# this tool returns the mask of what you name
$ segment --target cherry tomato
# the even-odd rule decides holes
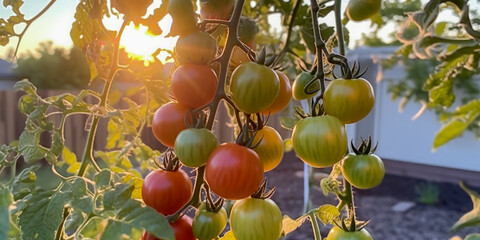
[[[215,39],[209,34],[205,32],[199,31],[195,31],[184,37],[180,37],[177,41],[175,49],[176,57],[180,65],[187,63],[202,64],[208,64],[214,60],[217,52],[217,43]]]
[[[358,79],[337,79],[329,83],[325,91],[323,98],[324,109],[327,114],[337,117],[342,122],[346,124],[357,122],[365,117],[373,108],[375,99],[373,89],[370,83],[364,79],[360,78]]]
[[[258,130],[252,144],[254,146],[253,150],[259,155],[260,159],[263,163],[263,168],[265,172],[269,171],[275,168],[279,164],[282,159],[284,152],[283,142],[281,137],[279,133],[273,128],[265,125],[262,129]]]
[[[279,71],[276,71],[277,76],[279,77],[280,85],[280,89],[277,97],[273,103],[265,110],[263,112],[264,115],[273,114],[279,112],[289,105],[290,101],[292,97],[292,88],[290,84],[290,82],[287,76],[283,73]]]
[[[192,220],[189,216],[184,215],[181,217],[176,221],[170,224],[173,229],[174,233],[175,240],[196,240],[196,239],[193,233],[192,226]],[[151,234],[147,232],[146,231],[142,237],[142,240],[162,240],[157,238]]]
[[[197,108],[207,104],[214,98],[218,83],[216,74],[209,66],[196,64],[185,64],[176,69],[176,70],[172,76],[171,85],[173,95],[179,103],[191,108]]]
[[[245,198],[251,195],[257,190],[261,183],[263,178],[263,164],[256,152],[246,147],[233,143],[224,143],[219,146],[212,152],[206,165],[205,174],[205,179],[208,183],[211,190],[219,196],[227,199],[236,200]]]
[[[180,169],[176,171],[167,171],[160,169],[158,169],[151,172],[145,177],[142,188],[142,197],[146,205],[148,205],[164,215],[173,214],[189,201],[192,195],[192,183],[189,176],[184,171]]]
[[[309,82],[313,79],[314,79],[314,76],[308,72],[301,72],[296,78],[293,83],[292,90],[292,94],[294,99],[298,100],[302,100],[310,98],[316,95],[316,94],[320,89],[320,85],[318,81],[316,81],[310,86],[309,86],[308,90],[309,94],[305,93],[305,88]]]
[[[366,155],[362,155],[348,154],[343,160],[342,172],[344,177],[354,186],[361,189],[369,189],[374,187],[381,183],[383,179],[385,172],[384,164],[380,158],[374,154]]]
[[[292,140],[294,149],[297,155],[306,163],[312,166],[321,168],[331,166],[340,161],[347,151],[347,138],[344,125],[335,117],[326,115],[324,116],[309,117],[299,121],[294,128],[292,134]]]
[[[350,0],[348,4],[346,9],[346,13],[349,19],[356,21],[362,21],[371,17],[380,11],[381,5],[381,0]]]
[[[164,105],[158,109],[155,113],[153,117],[152,124],[152,130],[155,136],[159,142],[166,146],[170,147],[174,147],[175,140],[177,136],[182,130],[186,129],[185,118],[188,108],[181,104],[175,102],[171,102]]]
[[[250,240],[254,239],[271,240],[278,240],[282,231],[282,213],[276,204],[270,199],[247,198],[235,202],[231,210],[230,220],[231,228],[236,239],[239,240]]]
[[[351,232],[347,232],[343,230],[336,226],[334,226],[329,232],[327,238],[326,236],[326,240],[373,240],[373,238],[368,231],[364,228],[360,231]]]
[[[211,212],[206,209],[205,203],[202,203],[198,209],[195,216],[193,220],[193,231],[196,238],[200,240],[210,240],[216,238],[224,229],[227,223],[227,215],[226,211],[223,207],[217,212]]]
[[[275,100],[280,89],[280,83],[277,74],[271,69],[265,66],[252,62],[248,62],[240,65],[233,72],[231,77],[230,90],[232,99],[236,106],[242,111],[249,114],[261,112],[268,108]]]
[[[206,129],[200,129],[190,128],[182,131],[177,137],[175,141],[174,149],[176,154],[179,159],[185,166],[192,167],[199,167],[205,165],[210,155],[213,151],[218,145],[218,141],[215,135],[210,131]]]

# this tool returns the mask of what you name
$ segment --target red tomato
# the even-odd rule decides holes
[[[164,215],[169,215],[174,213],[189,201],[192,195],[192,183],[189,176],[184,171],[180,169],[176,171],[166,171],[161,169],[157,169],[148,174],[144,180],[142,188],[142,197],[146,205],[148,205]]]
[[[249,196],[255,192],[261,184],[263,177],[263,164],[256,152],[246,147],[233,143],[224,143],[215,149],[210,156],[207,162],[205,172],[205,178],[208,183],[210,188],[213,192],[221,197],[228,199],[235,200],[241,199]]]
[[[273,103],[264,111],[263,112],[264,115],[273,114],[279,112],[289,105],[292,95],[292,90],[290,82],[288,78],[285,74],[280,71],[275,71],[280,81],[280,89],[278,95]]]
[[[192,228],[192,220],[189,216],[184,215],[183,216],[173,223],[170,224],[173,229],[174,233],[175,240],[193,240],[197,239],[194,236]],[[147,232],[146,231],[142,237],[142,240],[162,240],[157,238],[151,234]]]
[[[177,68],[172,77],[172,81],[171,86],[174,97],[182,104],[191,108],[198,108],[208,103],[213,100],[218,85],[216,73],[207,65],[193,64],[185,64]]]
[[[153,117],[152,124],[152,130],[155,136],[159,142],[166,146],[170,147],[174,147],[175,140],[178,134],[183,130],[187,128],[185,124],[185,116],[188,110],[188,108],[178,103],[174,102],[171,102],[164,105],[158,109],[155,113]]]

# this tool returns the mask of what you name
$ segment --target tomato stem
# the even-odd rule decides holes
[[[315,214],[315,211],[310,211],[308,215],[311,223],[314,235],[314,239],[317,240],[322,240],[321,233],[319,229],[319,225]]]

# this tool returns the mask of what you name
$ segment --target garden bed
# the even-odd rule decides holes
[[[445,183],[435,183],[439,191],[438,201],[434,204],[424,204],[414,201],[419,197],[415,191],[415,187],[425,183],[425,180],[387,175],[381,185],[373,189],[367,190],[355,190],[355,201],[357,208],[357,218],[361,220],[372,219],[367,228],[376,240],[445,240],[457,235],[463,237],[469,233],[480,232],[479,228],[467,228],[456,234],[449,233],[450,227],[465,213],[472,209],[472,204],[470,198],[458,185]],[[303,179],[298,173],[303,170],[303,163],[291,152],[286,154],[281,164],[274,170],[267,174],[270,186],[277,186],[277,190],[273,198],[277,202],[283,213],[293,218],[301,217],[303,209]],[[285,237],[293,240],[314,239],[310,223],[306,221],[301,228]],[[315,206],[328,203],[333,204],[338,203],[333,195],[324,196],[319,188],[313,188],[312,193],[312,200]],[[414,206],[403,212],[396,212],[391,208],[402,201],[415,202]],[[325,237],[332,225],[325,226],[321,226],[322,237]]]

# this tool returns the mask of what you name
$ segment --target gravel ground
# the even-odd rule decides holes
[[[404,212],[396,212],[392,210],[393,206],[402,201],[414,202],[416,198],[414,187],[425,181],[416,179],[387,175],[381,185],[373,189],[365,191],[355,190],[355,203],[357,207],[357,218],[361,220],[372,219],[367,228],[376,240],[440,240],[449,239],[455,236],[463,237],[469,233],[480,232],[480,227],[467,228],[453,235],[449,231],[450,227],[465,213],[472,209],[471,199],[456,185],[439,183],[440,195],[439,200],[436,204],[428,205],[417,203],[411,208]],[[302,215],[303,207],[303,179],[299,174],[303,168],[302,162],[291,153],[287,153],[280,166],[267,174],[270,186],[277,186],[277,190],[273,198],[284,214],[296,218]],[[306,221],[302,226],[284,239],[295,240],[314,239],[310,223]],[[312,193],[312,200],[315,206],[327,203],[336,204],[336,198],[332,195],[325,197],[320,190],[315,188]],[[321,226],[322,237],[325,237],[332,225],[325,226]]]

